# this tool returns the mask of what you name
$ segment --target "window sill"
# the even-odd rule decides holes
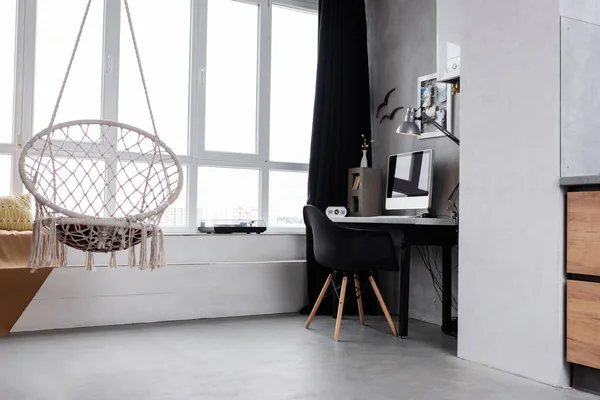
[[[247,235],[249,235],[244,233],[222,234],[210,234],[193,231],[179,231],[167,230],[163,232],[165,236],[173,237],[174,236],[193,236],[216,237],[232,236],[237,237]],[[266,232],[259,234],[250,234],[253,236],[261,236],[284,235],[299,235],[304,236],[306,232],[305,228],[268,228]]]

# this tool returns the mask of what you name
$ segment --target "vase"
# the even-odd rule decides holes
[[[367,150],[362,150],[363,153],[360,166],[362,168],[368,168]]]

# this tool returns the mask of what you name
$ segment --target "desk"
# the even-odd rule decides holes
[[[339,224],[352,227],[359,226],[375,230],[384,230],[394,233],[394,241],[400,243],[400,293],[399,316],[399,335],[405,338],[408,334],[409,290],[411,247],[420,245],[427,246],[442,246],[442,282],[443,294],[442,303],[443,310],[442,329],[445,334],[452,334],[452,247],[458,244],[458,220],[447,218],[429,218],[394,216],[378,216],[376,217],[331,217],[331,220]]]

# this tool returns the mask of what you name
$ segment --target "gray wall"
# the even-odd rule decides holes
[[[373,148],[373,166],[381,169],[385,181],[388,157],[391,154],[423,149],[434,149],[433,209],[439,214],[449,214],[446,200],[458,181],[459,148],[448,139],[444,137],[423,140],[394,133],[404,116],[404,112],[399,112],[393,122],[386,120],[381,126],[375,117],[377,107],[389,89],[397,88],[390,98],[390,106],[416,106],[417,77],[436,72],[436,0],[366,0],[368,32],[368,44],[371,92],[372,130],[375,141]],[[441,324],[441,305],[434,290],[431,277],[422,263],[419,254],[413,251],[411,280],[410,317],[438,324]],[[389,277],[385,293],[392,298],[388,303],[397,305],[394,288],[395,277]],[[450,130],[458,136],[458,126],[457,119],[460,100],[458,94],[455,98],[455,126]]]
[[[461,195],[459,297],[460,302],[458,352],[460,357],[557,386],[568,386],[564,355],[564,197],[558,185],[560,169],[560,33],[559,0],[482,1],[478,0],[462,0],[463,33],[461,47],[461,143],[460,166]]]

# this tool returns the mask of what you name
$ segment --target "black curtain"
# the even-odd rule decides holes
[[[366,16],[364,0],[319,0],[319,35],[317,77],[308,184],[308,203],[324,211],[327,206],[335,205],[342,206],[347,204],[348,168],[359,166],[362,153],[363,134],[369,141],[371,136],[370,125],[369,76],[368,65]],[[309,305],[302,310],[309,313],[330,271],[318,265],[313,256],[311,232],[307,231],[307,265]],[[320,314],[332,313],[334,302],[324,301],[320,308]],[[350,313],[356,302],[348,302]]]

